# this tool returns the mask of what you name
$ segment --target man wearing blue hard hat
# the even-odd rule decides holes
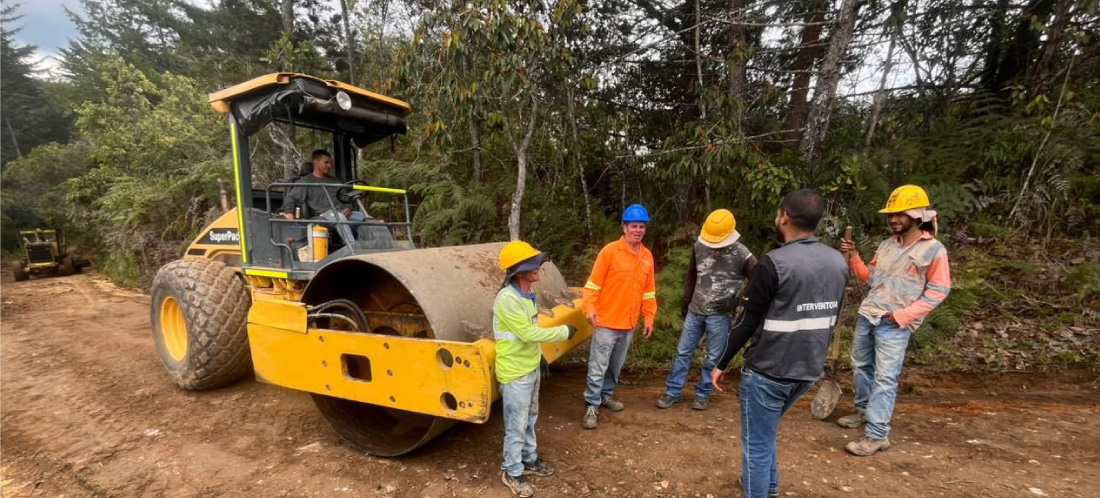
[[[601,406],[615,412],[623,410],[624,404],[612,397],[640,316],[644,317],[644,338],[651,337],[657,309],[655,286],[655,269],[652,254],[642,243],[650,217],[645,207],[634,203],[623,212],[622,221],[623,237],[606,245],[600,252],[583,292],[583,310],[587,319],[594,327],[591,345],[586,389],[584,394],[586,410],[583,420],[583,428],[592,429],[598,427],[598,411]]]

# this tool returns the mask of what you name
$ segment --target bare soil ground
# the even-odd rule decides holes
[[[164,374],[150,339],[148,297],[120,290],[94,275],[36,279],[16,284],[7,276],[2,292],[0,345],[0,490],[4,496],[259,496],[510,497],[499,479],[501,430],[499,408],[486,425],[460,425],[415,454],[397,459],[375,459],[343,443],[322,420],[307,394],[247,381],[211,392],[191,393],[178,390]],[[939,376],[911,370],[905,373],[894,425],[894,449],[867,459],[846,455],[841,447],[861,434],[810,417],[807,396],[783,420],[780,438],[781,495],[795,497],[887,496],[1100,497],[1100,384],[1094,374],[1068,373],[1056,377],[1021,374],[981,377]],[[558,465],[557,475],[534,480],[540,496],[740,497],[736,482],[740,473],[738,405],[732,391],[715,396],[708,411],[695,413],[683,404],[663,412],[652,405],[663,389],[662,373],[628,373],[619,392],[628,409],[604,416],[597,431],[581,430],[583,368],[575,365],[556,368],[543,385],[539,431],[541,455]],[[852,409],[850,396],[843,397],[837,415]]]

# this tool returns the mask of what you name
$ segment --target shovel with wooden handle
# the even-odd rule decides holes
[[[836,378],[836,374],[839,351],[839,333],[835,328],[833,335],[826,363],[827,377],[819,388],[811,404],[811,412],[814,417],[820,420],[826,419],[834,410],[842,392]],[[853,235],[853,227],[849,226],[845,230],[844,238],[850,241]],[[838,319],[843,309],[843,295],[838,310]],[[848,254],[844,253],[846,262]]]

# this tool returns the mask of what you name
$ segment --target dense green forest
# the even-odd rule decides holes
[[[471,0],[214,0],[204,5],[183,0],[81,0],[82,12],[70,14],[80,35],[61,51],[59,74],[47,78],[34,67],[30,48],[13,41],[21,22],[17,4],[2,10],[2,218],[4,251],[16,250],[15,230],[38,225],[60,226],[114,280],[141,288],[218,212],[217,179],[231,177],[227,122],[207,105],[206,94],[265,73],[288,70],[346,81],[405,100],[413,107],[408,135],[363,149],[360,174],[372,183],[411,189],[418,243],[425,247],[523,238],[548,251],[572,282],[582,279],[600,245],[619,236],[618,215],[627,204],[643,202],[655,216],[646,241],[658,260],[660,313],[657,338],[635,349],[633,361],[640,366],[664,362],[679,330],[677,303],[689,249],[707,212],[724,206],[735,213],[746,244],[758,254],[774,246],[772,220],[779,197],[791,188],[817,187],[830,201],[821,236],[831,241],[845,225],[853,225],[866,256],[887,232],[879,210],[892,188],[908,182],[923,185],[932,198],[954,266],[955,291],[917,336],[913,354],[927,362],[958,369],[1023,369],[1100,363],[1100,109],[1100,15],[1097,0]],[[271,127],[258,136],[252,152],[259,185],[284,178],[319,141],[308,132]]]

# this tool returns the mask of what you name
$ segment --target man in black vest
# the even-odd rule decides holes
[[[824,212],[824,199],[815,190],[803,189],[788,193],[781,202],[775,221],[778,239],[783,245],[761,258],[750,276],[750,282],[740,304],[745,309],[741,321],[731,330],[725,350],[711,374],[714,384],[719,389],[729,363],[742,347],[748,342],[740,387],[743,462],[741,479],[745,498],[779,497],[776,440],[780,417],[823,375],[826,354],[840,310],[848,269],[843,256],[836,250],[818,241],[814,233]]]

